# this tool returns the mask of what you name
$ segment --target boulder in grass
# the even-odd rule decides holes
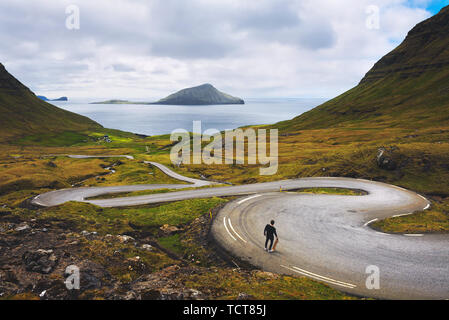
[[[46,274],[51,273],[51,272],[57,264],[58,259],[52,250],[39,249],[35,251],[27,251],[23,254],[22,259],[23,262],[27,271],[36,272]]]
[[[394,147],[387,148],[383,147],[382,147],[378,149],[378,153],[376,159],[377,164],[379,168],[386,170],[392,171],[396,169],[397,167],[397,163],[395,159],[394,152],[398,149]]]

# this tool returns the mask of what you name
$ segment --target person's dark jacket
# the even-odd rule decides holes
[[[272,239],[274,238],[274,234],[277,238],[278,237],[276,232],[276,228],[273,226],[269,224],[267,224],[264,230],[264,234],[267,238]]]

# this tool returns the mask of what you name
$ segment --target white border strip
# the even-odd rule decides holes
[[[226,230],[230,236],[233,240],[237,241],[237,240],[231,233],[228,228],[226,224],[226,217],[224,217],[223,220],[224,226]]]
[[[32,200],[31,203],[37,205],[44,206],[46,205],[42,204],[39,200],[38,202],[38,198],[41,196],[39,195],[35,196]]]
[[[238,237],[239,238],[244,242],[247,243],[247,241],[240,236],[235,230],[232,225],[231,220],[232,219],[228,218],[228,222],[231,229]]]
[[[293,266],[293,268],[299,271],[312,275],[325,279],[329,281],[331,281],[345,285],[350,286],[356,287],[355,286],[355,285],[348,283],[340,281],[334,279],[319,275],[303,269],[299,268],[295,266]]]
[[[419,194],[417,194],[417,195],[426,201],[428,201],[425,197]]]
[[[326,282],[332,284],[348,288],[353,289],[357,286],[356,285],[336,280],[316,274],[299,268],[294,266],[292,268],[282,265],[280,266],[290,270],[303,275],[317,280]]]
[[[394,215],[391,217],[395,218],[398,217],[407,216],[412,214],[414,213],[406,213],[402,214]]]
[[[237,202],[239,204],[240,204],[246,201],[253,199],[254,198],[262,196],[260,194],[258,195],[251,196]]]
[[[376,219],[373,219],[369,221],[364,224],[364,227],[366,227],[370,224],[378,220],[378,218],[374,218]]]

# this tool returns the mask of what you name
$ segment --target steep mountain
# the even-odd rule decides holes
[[[152,104],[175,105],[206,105],[229,104],[244,104],[243,100],[219,91],[214,87],[210,84],[204,84],[199,86],[190,88],[183,89],[160,100]]]
[[[333,99],[291,120],[276,124],[280,128],[292,130],[323,128],[341,126],[356,126],[399,127],[412,128],[449,125],[449,7],[445,7],[436,15],[416,25],[408,34],[405,39],[399,46],[376,63],[356,87]]]
[[[94,128],[100,128],[100,125],[86,117],[61,109],[46,102],[38,98],[30,90],[11,75],[1,63],[0,66],[0,140],[6,140],[17,136],[21,136],[31,134],[55,132],[70,131],[79,131]]]

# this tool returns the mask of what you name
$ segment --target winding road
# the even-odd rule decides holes
[[[207,188],[166,193],[98,200],[84,200],[90,197],[110,193],[167,188],[179,189],[212,185],[213,182],[184,177],[157,162],[145,162],[158,168],[171,177],[190,183],[184,184],[135,185],[107,187],[84,187],[58,190],[39,195],[32,200],[33,205],[52,206],[69,201],[82,201],[105,207],[129,206],[217,196],[243,196],[228,203],[218,214],[214,220],[211,231],[217,242],[231,254],[264,270],[278,273],[307,276],[349,293],[369,297],[392,299],[449,299],[449,237],[445,235],[426,235],[389,234],[378,232],[368,226],[374,221],[392,216],[409,214],[429,208],[430,202],[421,195],[396,186],[367,180],[346,178],[308,178],[234,186]],[[297,193],[292,190],[313,187],[333,187],[365,190],[368,195],[354,196]],[[276,252],[268,253],[263,250],[264,240],[263,229],[271,219],[275,219],[280,241]],[[371,281],[377,271],[379,275],[379,288]]]

